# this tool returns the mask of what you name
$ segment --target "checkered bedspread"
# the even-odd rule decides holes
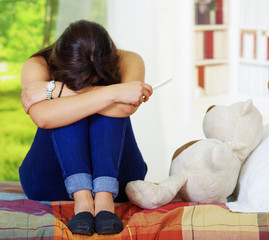
[[[73,202],[40,202],[28,200],[22,191],[19,183],[0,182],[0,240],[5,239],[30,239],[58,240],[77,239],[109,239],[113,240],[124,239],[144,239],[148,240],[152,239],[201,240],[220,240],[225,239],[230,240],[234,239],[253,240],[258,240],[269,239],[269,220],[268,213],[260,214],[232,213],[226,208],[224,204],[205,204],[180,202],[178,203],[171,203],[163,207],[153,210],[144,210],[137,207],[128,202],[116,206],[116,214],[121,218],[124,223],[124,229],[121,233],[116,235],[100,236],[96,234],[92,236],[73,235],[64,224],[70,219],[73,214]]]

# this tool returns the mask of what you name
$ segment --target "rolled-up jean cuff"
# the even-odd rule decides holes
[[[106,176],[101,176],[103,177],[98,177],[93,180],[93,191],[92,193],[94,197],[97,192],[108,192],[112,193],[114,198],[116,198],[118,194],[119,190],[119,184],[117,179],[112,177]]]
[[[92,177],[90,174],[84,173],[77,173],[79,174],[74,174],[70,176],[65,179],[65,186],[70,198],[73,199],[73,193],[80,190],[88,190],[92,191]]]

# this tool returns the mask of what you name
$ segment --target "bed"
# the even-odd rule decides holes
[[[228,210],[225,204],[204,204],[185,202],[175,202],[154,210],[144,210],[137,207],[128,202],[116,205],[116,213],[122,220],[124,224],[124,229],[120,234],[103,236],[97,235],[96,233],[92,236],[73,235],[68,229],[65,224],[70,219],[73,214],[73,202],[62,201],[54,202],[39,202],[30,200],[25,196],[19,182],[0,182],[0,239],[28,239],[30,240],[35,239],[56,240],[61,239],[65,240],[70,239],[111,239],[115,240],[122,239],[144,239],[148,240],[153,239],[180,239],[219,240],[223,239],[234,240],[242,239],[247,240],[269,239],[269,220],[268,213],[235,213]]]

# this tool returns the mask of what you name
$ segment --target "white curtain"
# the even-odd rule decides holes
[[[71,22],[73,22],[77,20],[85,19],[90,20],[91,5],[92,1],[93,0],[59,0],[59,5],[57,19],[55,34],[55,38],[57,38]]]
[[[192,43],[191,41],[193,32],[192,5],[192,1],[180,0],[107,0],[108,22],[108,30],[111,36],[119,48],[134,51],[138,53],[143,57],[146,67],[146,82],[153,85],[158,82],[173,76],[173,82],[161,88],[156,90],[148,103],[142,105],[137,112],[132,117],[135,134],[140,148],[149,168],[147,180],[158,182],[167,177],[170,164],[173,153],[189,136],[186,133],[186,127],[191,118],[192,70],[191,66],[192,56]],[[186,138],[181,136],[185,134]]]

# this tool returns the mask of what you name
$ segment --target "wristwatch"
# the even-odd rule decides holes
[[[54,90],[55,86],[55,80],[50,81],[49,84],[48,82],[46,86],[47,92],[47,99],[50,100],[52,99],[52,91]]]

